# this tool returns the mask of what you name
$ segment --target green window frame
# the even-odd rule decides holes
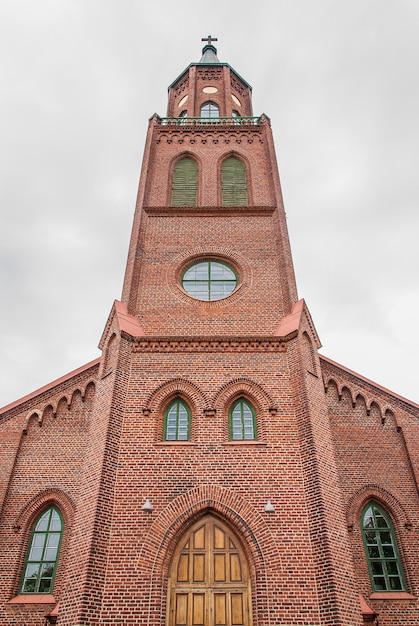
[[[365,508],[362,514],[361,524],[364,546],[372,588],[375,592],[386,591],[395,592],[402,591],[406,589],[402,566],[392,522],[386,512],[375,502],[370,502]]]
[[[236,273],[232,267],[225,263],[217,260],[203,260],[189,266],[184,272],[182,278],[182,285],[185,291],[193,298],[204,301],[216,301],[228,297],[235,289],[238,283],[238,278]]]
[[[62,516],[59,510],[55,506],[51,506],[40,514],[33,524],[31,536],[23,570],[22,580],[20,586],[20,593],[29,594],[48,594],[52,593],[56,572],[64,527]]]
[[[219,108],[217,104],[211,101],[207,101],[201,105],[200,112],[200,116],[206,123],[210,123],[211,119],[219,118]]]
[[[189,157],[185,157],[176,162],[173,174],[171,206],[196,206],[197,202],[198,176],[198,165],[195,160]]]
[[[245,167],[241,160],[240,160],[235,157],[229,157],[222,162],[221,170],[222,202],[223,206],[248,206],[248,201],[246,174]]]
[[[179,398],[177,398],[171,402],[166,409],[164,423],[164,441],[190,441],[190,423],[191,421],[190,410],[187,404]]]
[[[242,396],[233,403],[229,413],[230,429],[230,440],[257,440],[256,421],[256,414],[254,408],[250,402],[244,398]]]

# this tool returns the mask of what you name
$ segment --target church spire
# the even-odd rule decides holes
[[[218,39],[211,37],[211,35],[207,35],[209,36],[200,40],[208,43],[202,48],[202,56],[199,62],[201,64],[207,64],[220,63],[220,62],[217,56],[217,49],[212,44],[213,41],[218,41]]]

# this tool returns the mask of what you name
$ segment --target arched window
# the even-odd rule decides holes
[[[234,157],[229,157],[223,161],[221,173],[222,183],[222,202],[223,206],[247,206],[248,202],[246,179],[246,173],[244,165],[240,160]]]
[[[230,412],[230,440],[254,440],[257,438],[256,433],[256,421],[255,412],[253,407],[245,398],[240,398],[233,403]]]
[[[211,101],[207,101],[201,106],[200,113],[201,118],[206,118],[201,121],[207,122],[211,122],[211,119],[219,118],[219,109],[218,105]]]
[[[232,113],[232,117],[236,119],[234,119],[234,124],[236,125],[240,125],[241,123],[241,117],[240,113],[236,110],[233,110]]]
[[[40,515],[35,522],[32,531],[28,552],[26,557],[20,592],[23,593],[52,593],[58,560],[60,547],[63,531],[63,523],[61,515],[59,511],[55,506],[51,506]]]
[[[179,115],[178,117],[179,121],[179,124],[186,124],[187,112],[187,110],[183,110]]]
[[[169,404],[165,412],[164,429],[164,440],[169,441],[174,441],[178,440],[188,441],[190,438],[190,412],[189,408],[181,399],[177,398]]]
[[[375,503],[372,502],[367,505],[362,515],[361,525],[368,567],[373,591],[399,591],[405,589],[403,573],[395,536],[393,526],[387,514]]]
[[[196,206],[197,201],[198,167],[196,161],[189,157],[184,157],[175,164],[173,179],[171,206]]]

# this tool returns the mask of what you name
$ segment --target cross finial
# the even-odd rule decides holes
[[[207,43],[207,45],[212,45],[213,40],[214,41],[218,41],[218,38],[214,38],[210,36],[212,35],[208,35],[206,38],[202,38],[201,41],[206,41]]]

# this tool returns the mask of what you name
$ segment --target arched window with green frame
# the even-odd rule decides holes
[[[364,545],[372,587],[374,592],[387,591],[400,591],[406,589],[401,562],[393,526],[388,514],[375,502],[370,502],[365,508],[362,514],[361,523]]]
[[[251,403],[242,397],[234,402],[230,410],[229,416],[230,428],[230,440],[253,440],[257,439],[256,422],[256,416],[254,408]]]
[[[196,206],[197,202],[198,174],[198,165],[195,160],[189,157],[185,157],[176,162],[174,169],[173,176],[171,204],[173,206]]]
[[[165,412],[164,421],[164,440],[169,441],[186,441],[190,440],[190,410],[186,403],[179,398],[175,398],[168,406]]]
[[[35,521],[33,526],[28,550],[25,561],[20,589],[20,593],[27,594],[31,593],[40,594],[51,594],[53,589],[64,526],[61,514],[55,506],[51,506],[45,510],[41,514]]]
[[[221,171],[222,202],[223,206],[248,206],[248,200],[246,176],[246,172],[244,164],[237,158],[232,156],[227,158],[222,162]]]

